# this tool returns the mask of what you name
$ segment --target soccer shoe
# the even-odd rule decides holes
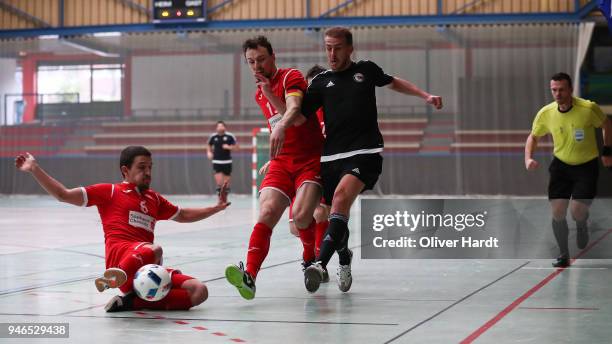
[[[324,268],[323,271],[323,275],[321,280],[320,283],[328,283],[329,281],[329,274],[327,270],[327,269]],[[307,262],[303,261],[302,264],[302,270],[304,273],[306,269],[314,263],[313,261]],[[307,281],[306,277],[304,280],[305,286],[307,282]]]
[[[133,304],[134,294],[130,293],[124,296],[117,295],[110,299],[108,303],[106,304],[104,308],[106,312],[116,312],[129,311],[133,309]]]
[[[556,268],[564,268],[570,266],[570,261],[569,256],[563,255],[557,258],[555,262],[552,263],[552,266]]]
[[[228,282],[237,288],[240,294],[244,299],[249,300],[253,299],[255,295],[256,289],[255,282],[248,272],[244,271],[244,265],[241,261],[238,266],[231,264],[226,267],[225,271],[225,275]]]
[[[588,227],[584,226],[586,227],[581,228],[577,228],[576,242],[579,249],[583,249],[588,245],[589,239],[589,234]]]
[[[339,289],[343,292],[347,292],[350,288],[352,284],[351,265],[353,254],[351,250],[347,248],[349,251],[350,260],[348,265],[339,265],[337,271],[337,281]]]
[[[127,275],[122,269],[116,268],[109,268],[104,272],[103,277],[97,278],[95,281],[95,285],[98,291],[102,292],[107,289],[117,288],[124,284],[127,280]]]
[[[305,286],[308,292],[313,293],[317,291],[324,276],[325,269],[322,266],[320,262],[315,262],[306,268],[304,272],[304,278]]]

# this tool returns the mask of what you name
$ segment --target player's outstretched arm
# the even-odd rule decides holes
[[[534,170],[540,165],[537,161],[533,159],[533,152],[536,150],[538,142],[538,138],[532,134],[529,134],[525,144],[525,166],[528,171]]]
[[[396,77],[394,77],[392,82],[390,83],[388,87],[393,90],[397,92],[405,94],[419,97],[425,100],[429,104],[433,106],[437,109],[443,108],[442,97],[430,94],[422,90],[412,83],[406,80]]]
[[[227,201],[227,188],[228,186],[226,182],[221,188],[219,194],[218,203],[214,206],[210,207],[196,208],[181,208],[180,212],[174,219],[174,221],[182,223],[187,223],[196,222],[207,218],[227,208],[231,203]]]
[[[34,178],[48,193],[59,201],[79,206],[82,206],[84,202],[83,194],[80,188],[67,189],[64,185],[47,174],[38,164],[35,158],[29,153],[25,153],[25,155],[18,155],[15,160],[15,164],[16,168],[22,171],[31,173]]]
[[[302,96],[289,96],[286,100],[286,111],[281,120],[275,126],[270,136],[270,154],[271,158],[276,157],[281,151],[285,136],[285,130],[290,127],[306,120],[306,119],[301,112]]]

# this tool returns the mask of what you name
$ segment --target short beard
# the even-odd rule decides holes
[[[143,192],[149,189],[150,185],[148,184],[140,184],[136,187],[138,187],[139,191]]]

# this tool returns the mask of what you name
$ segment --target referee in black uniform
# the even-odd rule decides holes
[[[216,132],[210,136],[207,146],[207,158],[212,161],[217,194],[221,190],[221,186],[227,183],[227,187],[226,189],[229,193],[229,189],[231,180],[232,164],[231,151],[237,148],[236,138],[230,133],[226,131],[226,124],[222,121],[218,121],[216,125]]]
[[[331,69],[321,73],[314,77],[307,91],[302,106],[302,115],[313,116],[319,108],[323,107],[326,136],[324,151],[321,158],[321,173],[326,201],[331,203],[330,223],[323,241],[318,261],[306,270],[307,288],[312,292],[317,290],[327,264],[336,250],[339,254],[338,285],[341,291],[345,292],[349,290],[352,283],[351,268],[352,251],[348,248],[348,221],[351,205],[362,191],[372,189],[382,171],[383,138],[378,126],[375,88],[385,86],[397,92],[422,98],[437,109],[442,109],[442,97],[432,95],[420,89],[408,81],[385,74],[379,66],[370,61],[352,61],[351,56],[353,50],[351,33],[347,28],[336,27],[326,30],[324,39],[327,58]]]

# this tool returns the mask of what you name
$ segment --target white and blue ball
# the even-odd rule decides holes
[[[158,301],[164,298],[169,292],[172,286],[171,277],[166,268],[155,264],[149,264],[141,267],[135,274],[133,285],[133,289],[138,297],[146,301]]]

